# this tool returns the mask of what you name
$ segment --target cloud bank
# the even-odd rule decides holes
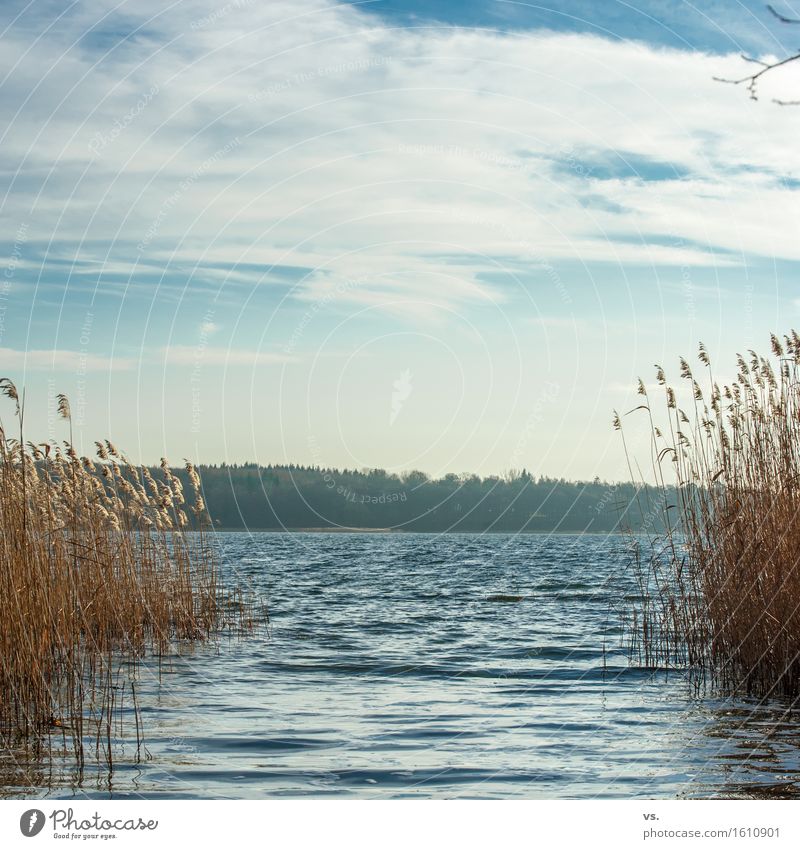
[[[795,142],[798,112],[749,103],[740,90],[713,82],[713,75],[738,73],[742,60],[571,33],[393,26],[352,7],[327,3],[135,4],[102,3],[71,7],[56,20],[54,8],[36,5],[7,35],[1,62],[3,126],[0,158],[7,189],[2,212],[6,233],[26,221],[41,273],[55,257],[80,269],[94,262],[102,293],[104,269],[133,276],[145,267],[217,268],[213,286],[275,284],[271,267],[313,269],[294,285],[290,298],[315,299],[327,287],[358,278],[346,295],[353,304],[407,304],[408,314],[507,301],[509,293],[485,280],[495,270],[561,262],[706,266],[742,263],[748,256],[800,260]],[[800,90],[800,70],[790,67],[776,85]]]

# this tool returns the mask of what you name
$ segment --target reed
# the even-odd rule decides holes
[[[17,426],[13,435],[0,426],[0,735],[5,745],[47,741],[55,730],[82,765],[87,735],[111,761],[111,730],[120,687],[119,672],[150,652],[165,653],[175,641],[204,639],[224,624],[234,606],[240,627],[253,624],[247,607],[237,593],[222,592],[199,479],[191,462],[186,465],[192,492],[187,502],[181,483],[164,459],[158,480],[146,468],[134,466],[110,441],[97,442],[96,459],[78,455],[71,442],[34,444],[24,442],[24,402],[11,380],[1,379],[0,390],[12,403]],[[68,399],[58,395],[58,412],[72,427]]]
[[[737,355],[736,378],[728,385],[716,383],[708,351],[700,344],[699,361],[704,377],[698,381],[688,361],[680,359],[681,392],[668,383],[663,369],[657,365],[655,399],[640,379],[638,391],[643,399],[636,411],[648,417],[653,471],[660,486],[674,493],[665,510],[666,534],[636,549],[640,602],[634,614],[630,640],[635,659],[646,665],[683,665],[711,679],[720,688],[764,697],[779,696],[795,699],[800,695],[800,414],[800,337],[793,331],[782,339],[771,336],[771,356]],[[622,431],[622,419],[615,412],[613,426]]]

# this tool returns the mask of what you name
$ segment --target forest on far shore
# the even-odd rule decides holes
[[[368,528],[426,532],[460,531],[465,532],[557,532],[633,530],[656,531],[662,530],[665,494],[655,487],[602,481],[580,482],[531,475],[527,470],[509,472],[502,476],[448,475],[434,480],[419,470],[397,475],[381,469],[347,470],[291,465],[247,465],[198,465],[206,503],[215,528],[228,529]],[[175,473],[185,481],[185,472],[175,468]]]

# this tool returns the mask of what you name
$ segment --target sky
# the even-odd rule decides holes
[[[768,348],[770,335],[800,325],[800,108],[776,106],[774,99],[800,99],[800,62],[766,76],[754,101],[742,87],[713,80],[753,72],[741,54],[770,62],[796,50],[800,33],[754,2],[457,2],[409,0],[339,3],[317,0],[39,3],[4,2],[0,11],[0,197],[0,373],[26,389],[26,440],[65,439],[69,429],[55,416],[55,393],[70,396],[77,448],[89,453],[95,440],[109,437],[137,461],[257,462],[489,475],[524,468],[539,476],[620,480],[629,474],[611,411],[636,407],[636,378],[652,383],[655,362],[677,378],[678,356],[694,356],[701,340],[712,354],[718,379],[732,376],[735,351]],[[644,425],[635,415],[624,419],[634,451],[647,446]],[[10,432],[14,410],[3,398],[0,419]],[[779,12],[800,17],[800,4],[780,4]]]

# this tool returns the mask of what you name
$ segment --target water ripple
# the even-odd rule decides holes
[[[120,739],[114,776],[90,770],[78,777],[67,762],[49,771],[21,752],[4,753],[0,766],[6,795],[179,798],[253,798],[302,795],[389,798],[636,798],[711,796],[774,798],[800,796],[800,726],[785,705],[732,701],[697,701],[678,670],[631,668],[621,644],[620,611],[637,597],[622,538],[610,536],[553,536],[381,534],[221,534],[219,542],[224,568],[249,581],[269,599],[272,635],[197,647],[159,666],[144,664],[138,689],[148,757],[135,764],[136,742],[129,730]]]

